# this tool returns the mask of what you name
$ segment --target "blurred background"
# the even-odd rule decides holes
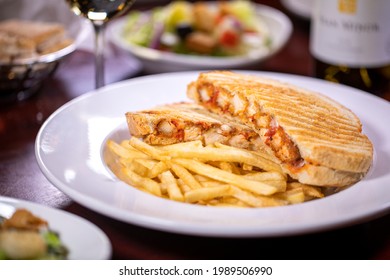
[[[250,248],[244,255],[250,258],[279,258],[278,252],[272,249],[276,246],[286,249],[283,256],[287,259],[296,257],[303,250],[306,257],[319,258],[335,257],[335,250],[338,258],[390,259],[390,221],[388,215],[372,221],[328,232],[280,239],[276,238],[260,239],[215,239],[190,237],[157,232],[116,221],[96,213],[74,202],[66,195],[53,186],[44,176],[37,165],[34,150],[35,139],[40,128],[52,113],[67,102],[95,89],[95,39],[93,25],[87,19],[72,13],[67,2],[60,0],[36,0],[32,1],[22,0],[0,0],[0,22],[13,18],[61,23],[73,41],[67,48],[29,59],[0,60],[0,195],[18,198],[65,210],[85,218],[102,228],[110,237],[114,250],[113,259],[148,259],[203,258],[203,243],[210,247],[210,258],[233,258],[242,256],[243,248]],[[383,65],[348,65],[343,61],[327,61],[321,50],[313,53],[313,32],[323,29],[313,29],[314,4],[324,8],[317,10],[315,21],[320,20],[329,0],[257,0],[250,3],[266,6],[266,13],[280,29],[281,44],[275,52],[243,57],[218,61],[212,56],[204,60],[172,55],[129,44],[118,39],[118,32],[129,14],[136,11],[145,12],[170,4],[174,1],[158,0],[136,0],[128,11],[107,22],[104,49],[104,79],[106,85],[125,80],[152,74],[150,70],[163,73],[168,69],[163,67],[179,65],[187,67],[194,65],[196,70],[216,65],[234,69],[247,69],[291,74],[326,79],[364,89],[385,100],[390,100],[390,61],[383,59]],[[348,14],[366,17],[371,14],[362,15],[352,12],[358,0],[338,0]],[[325,46],[330,35],[317,36],[317,40]],[[0,44],[0,52],[10,50]],[[387,1],[376,1],[380,4],[388,5]],[[170,243],[177,243],[175,247],[169,247]],[[367,1],[373,6],[375,1]],[[199,65],[200,61],[208,64]],[[2,34],[0,26],[0,43]],[[231,246],[228,250],[227,243]]]

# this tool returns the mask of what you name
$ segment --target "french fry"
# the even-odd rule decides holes
[[[224,195],[228,195],[228,192],[230,188],[230,186],[226,185],[223,186],[211,188],[202,188],[189,191],[184,194],[185,200],[187,202],[192,203],[203,200],[209,200],[213,199],[217,197],[220,197]]]
[[[167,190],[168,196],[171,199],[177,201],[184,202],[184,197],[180,189],[177,184],[176,180],[173,175],[170,171],[166,171],[162,173],[161,172],[160,181],[161,179],[161,184],[164,185]]]
[[[155,168],[153,167],[161,161],[157,161],[152,159],[135,159],[134,161],[139,163],[139,164],[143,166],[149,170],[153,168]]]
[[[212,179],[210,180],[209,180],[201,182],[202,187],[207,188],[219,187],[227,184],[222,182],[220,182]]]
[[[248,171],[252,171],[253,170],[253,166],[246,163],[243,163],[242,168],[243,170]]]
[[[147,175],[148,178],[154,178],[156,177],[162,173],[168,170],[169,170],[169,168],[167,164],[165,162],[161,161],[160,161],[152,167],[149,171]]]
[[[194,174],[194,178],[199,182],[201,183],[203,182],[207,182],[211,180],[213,181],[214,180],[210,178],[202,175],[196,174]]]
[[[219,168],[223,170],[227,171],[231,173],[237,174],[241,174],[241,172],[237,165],[231,162],[219,162]]]
[[[155,178],[162,173],[168,170],[169,170],[169,168],[165,162],[160,161],[156,161],[152,159],[135,159],[132,161],[127,160],[129,159],[125,159],[125,162],[121,162],[126,166],[136,173],[142,176],[149,178]]]
[[[276,192],[277,188],[273,186],[265,184],[261,182],[246,179],[242,176],[236,175],[211,166],[198,161],[186,159],[176,159],[175,157],[172,161],[183,166],[189,170],[197,173],[214,179],[223,182],[231,184],[258,194],[265,195],[270,195]]]
[[[163,195],[161,193],[160,185],[156,182],[151,179],[144,177],[141,176],[131,170],[127,168],[122,168],[122,172],[123,176],[121,176],[125,182],[138,188],[143,189],[155,195],[159,196]]]
[[[286,176],[283,174],[278,172],[272,171],[268,171],[270,172],[254,172],[245,174],[244,177],[245,177],[252,180],[261,181],[272,181],[274,180],[279,181],[281,180],[286,181]]]
[[[261,207],[278,206],[285,205],[288,203],[278,199],[262,196],[258,196],[254,195],[247,191],[239,189],[239,188],[232,186],[231,188],[231,192],[232,196],[240,200],[253,207]]]
[[[153,146],[133,137],[128,140],[123,140],[119,144],[111,140],[107,140],[107,148],[104,155],[105,160],[108,166],[117,177],[128,184],[157,196],[177,201],[217,207],[268,207],[300,203],[313,199],[325,197],[325,191],[319,187],[312,186],[296,182],[288,182],[288,176],[282,172],[280,165],[264,151],[255,152],[215,143],[204,147],[200,140],[162,146]]]
[[[113,153],[121,158],[126,158],[130,159],[139,158],[149,158],[148,155],[133,149],[128,149],[122,146],[111,140],[108,140],[107,145],[107,146]]]
[[[197,140],[193,141],[177,143],[163,146],[158,146],[159,149],[166,151],[175,151],[183,149],[194,148],[202,148],[203,146],[201,141],[200,140]]]
[[[127,161],[126,166],[131,170],[137,174],[143,177],[146,177],[149,171],[149,168],[143,164],[145,163],[136,159],[132,160],[134,161]]]
[[[249,173],[244,175],[244,177],[248,179],[262,182],[266,184],[271,185],[277,188],[278,192],[282,192],[286,190],[287,187],[286,176],[278,172],[272,171],[268,171],[270,172],[255,172]]]
[[[304,202],[305,200],[305,196],[304,192],[302,188],[298,188],[294,189],[288,190],[287,191],[275,194],[273,197],[279,199],[284,200],[291,204],[295,204]]]
[[[191,189],[197,189],[202,188],[202,186],[188,170],[181,166],[173,163],[172,165],[171,163],[171,168],[172,170],[176,175],[178,177]]]
[[[254,166],[258,167],[263,170],[268,171],[277,171],[281,173],[282,173],[282,170],[279,164],[271,160],[269,155],[265,153],[255,152],[247,150],[237,148],[219,143],[214,143],[217,148],[224,149],[225,152],[229,151],[233,153],[237,153],[238,155],[237,156],[241,158],[246,158],[247,160],[242,162],[253,166]]]
[[[277,171],[281,172],[281,168],[279,165],[261,157],[249,151],[232,147],[226,148],[222,150],[218,147],[216,148],[208,146],[206,147],[201,147],[197,148],[191,147],[184,147],[180,149],[174,149],[170,150],[169,155],[173,158],[195,158],[200,161],[215,161],[232,162],[236,162],[258,167],[259,168],[268,171]]]
[[[133,138],[130,138],[129,143],[131,146],[155,159],[163,161],[170,160],[170,157],[168,152],[157,149],[154,147],[142,141],[135,137],[131,137]]]
[[[222,198],[221,199],[213,200],[208,201],[206,205],[216,207],[233,207],[242,208],[246,208],[250,207],[250,206],[241,201],[231,197],[226,197],[226,199]]]
[[[130,145],[129,140],[128,138],[127,140],[123,140],[118,144],[121,146],[126,149],[134,151],[138,151],[137,149]]]
[[[306,196],[314,197],[316,198],[320,198],[324,197],[324,194],[319,187],[312,186],[305,184],[304,184],[297,182],[292,182],[288,184],[288,189],[291,189],[302,188],[303,191]]]
[[[273,186],[277,188],[277,192],[282,192],[286,191],[287,186],[287,182],[282,180],[264,180],[263,183]]]
[[[178,186],[179,186],[183,194],[191,190],[192,190],[188,185],[184,183],[182,179],[178,178],[180,179],[177,179]]]

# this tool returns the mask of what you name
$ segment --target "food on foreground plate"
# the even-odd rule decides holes
[[[188,96],[199,103],[176,103],[136,112],[126,112],[126,118],[131,138],[120,143],[108,140],[105,156],[106,163],[116,176],[128,184],[158,196],[178,201],[206,205],[252,207],[279,206],[300,203],[331,194],[360,180],[367,172],[372,162],[373,147],[368,138],[362,134],[360,121],[350,110],[325,96],[277,81],[225,71],[213,71],[200,74],[198,80],[188,85]]]
[[[11,217],[0,223],[0,260],[3,259],[66,259],[68,252],[67,248],[62,243],[58,234],[50,229],[47,222],[39,217],[35,216],[29,211],[25,209],[17,209]]]
[[[302,183],[321,186],[330,186],[343,187],[348,186],[362,179],[368,171],[373,162],[373,146],[367,136],[362,133],[362,125],[359,119],[352,111],[335,101],[321,94],[274,80],[256,76],[244,75],[226,71],[211,71],[200,74],[197,80],[189,84],[187,92],[188,97],[216,114],[231,117],[253,129],[260,137],[267,148],[268,153],[279,159],[283,169],[288,175]]]
[[[67,37],[65,29],[61,24],[55,23],[31,21],[15,19],[0,21],[0,63],[10,63],[16,59],[26,59],[35,58],[41,55],[52,53],[68,46],[73,43],[73,40]]]
[[[141,46],[175,53],[216,56],[229,56],[244,55],[253,52],[268,52],[271,42],[268,28],[256,12],[256,6],[249,1],[243,0],[219,1],[212,3],[201,1],[193,3],[185,1],[175,1],[164,7],[156,8],[147,13],[135,11],[130,13],[123,31],[123,38],[130,43]]]

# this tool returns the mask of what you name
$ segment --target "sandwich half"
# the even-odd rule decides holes
[[[242,149],[258,152],[261,154],[262,158],[267,160],[268,164],[272,166],[273,170],[283,173],[279,160],[271,154],[266,151],[266,147],[258,135],[254,130],[232,118],[213,113],[198,104],[186,102],[182,102],[157,107],[147,110],[126,113],[126,118],[130,134],[135,137],[140,138],[145,142],[152,145],[167,145],[179,143],[199,140],[206,146],[214,143],[218,143]]]
[[[238,122],[231,118],[222,116],[209,111],[200,105],[194,103],[182,102],[160,106],[147,110],[126,113],[126,118],[130,134],[136,137],[142,138],[146,143],[154,145],[166,145],[197,140],[201,140],[204,145],[208,145],[216,142],[240,148],[251,150],[258,150],[264,148],[259,136],[254,130],[247,126]]]
[[[273,156],[279,160],[284,171],[292,177],[302,183],[320,186],[331,186],[342,187],[350,185],[362,179],[368,171],[373,161],[373,146],[367,136],[362,133],[362,124],[358,118],[353,112],[337,102],[323,95],[285,83],[270,79],[256,76],[238,74],[228,71],[211,71],[201,73],[197,80],[188,85],[187,96],[199,104],[216,114],[227,117],[245,125],[257,133],[269,154]]]

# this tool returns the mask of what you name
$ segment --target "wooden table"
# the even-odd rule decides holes
[[[242,239],[197,237],[173,234],[146,229],[117,221],[94,212],[72,201],[68,196],[57,189],[44,177],[37,164],[34,152],[34,141],[40,126],[56,109],[73,98],[93,89],[93,56],[89,52],[78,50],[64,61],[54,76],[47,80],[38,94],[25,101],[0,108],[0,195],[27,200],[62,209],[85,218],[98,226],[108,235],[113,247],[112,259],[390,259],[390,213],[364,223],[319,233],[280,238],[248,238]],[[289,14],[294,24],[294,31],[290,40],[285,48],[262,66],[261,70],[311,76],[311,59],[308,48],[309,34],[309,23]],[[109,83],[128,78],[135,74],[129,63],[133,62],[126,54],[114,49],[107,61],[107,79]],[[257,1],[276,7],[287,13],[278,1]],[[145,73],[136,73],[139,77]],[[143,8],[140,2],[137,7]]]

